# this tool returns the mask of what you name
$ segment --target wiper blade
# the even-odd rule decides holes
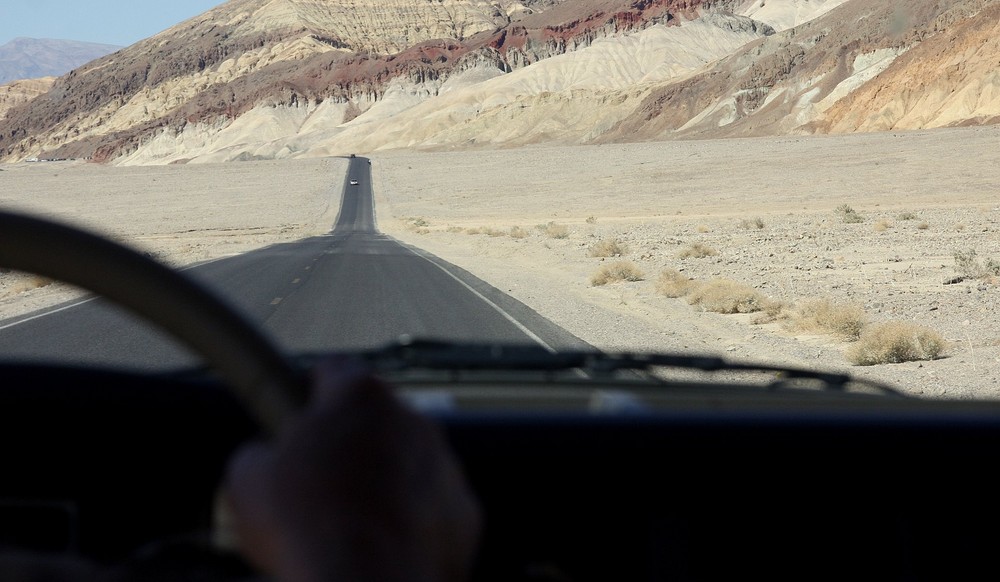
[[[621,372],[639,372],[653,379],[653,371],[659,368],[670,368],[714,372],[746,372],[775,374],[771,388],[783,386],[791,380],[807,380],[820,383],[827,390],[846,391],[850,383],[857,383],[887,394],[902,396],[899,392],[888,386],[843,374],[765,364],[733,362],[718,356],[631,352],[607,353],[596,350],[576,350],[552,352],[540,346],[499,344],[471,344],[403,338],[398,342],[359,355],[378,372],[397,372],[415,370],[427,370],[457,372],[484,371],[510,371],[555,372],[575,370],[582,372],[586,377],[605,378]]]
[[[498,344],[474,344],[402,338],[398,343],[390,344],[380,349],[364,353],[362,357],[380,371],[397,371],[418,369],[427,370],[470,371],[482,370],[499,371],[517,370],[532,371],[557,371],[577,368],[582,365],[581,357],[585,352],[572,351],[552,352],[536,345]]]

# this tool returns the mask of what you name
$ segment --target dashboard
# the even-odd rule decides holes
[[[955,404],[889,399],[818,408],[813,397],[763,392],[735,397],[746,405],[721,406],[723,386],[709,398],[677,397],[678,405],[638,414],[473,409],[428,411],[443,426],[485,510],[486,532],[474,580],[718,580],[749,577],[933,579],[970,577],[991,567],[998,540],[994,453],[1000,446],[1000,419],[994,403]],[[0,393],[0,422],[5,476],[0,485],[0,544],[116,563],[167,539],[195,545],[209,541],[217,485],[230,452],[243,440],[261,435],[251,417],[221,384],[209,376],[148,376],[95,370],[5,365]]]

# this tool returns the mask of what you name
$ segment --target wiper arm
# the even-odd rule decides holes
[[[361,355],[379,371],[426,370],[473,371],[481,370],[500,371],[520,370],[529,371],[553,371],[568,370],[581,367],[581,357],[585,352],[574,351],[560,352],[551,352],[539,346],[507,344],[471,344],[419,339],[414,340],[404,337],[400,341]]]
[[[849,383],[858,383],[888,394],[903,396],[899,392],[888,386],[843,374],[764,364],[732,362],[718,356],[651,353],[607,353],[595,350],[578,350],[551,352],[541,346],[496,344],[467,344],[403,338],[398,342],[360,355],[379,372],[395,372],[413,370],[435,370],[455,372],[480,371],[522,371],[553,372],[578,370],[590,377],[606,377],[622,371],[640,372],[651,378],[656,368],[671,368],[713,372],[729,371],[744,372],[773,373],[777,378],[769,387],[777,388],[792,380],[811,380],[822,384],[826,390],[846,391]]]

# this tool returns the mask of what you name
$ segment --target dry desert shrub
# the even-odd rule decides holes
[[[446,232],[451,233],[461,233],[465,231],[466,230],[461,227],[455,226],[451,226],[447,227]]]
[[[740,223],[740,227],[745,230],[753,230],[755,229],[760,230],[765,228],[765,223],[761,217],[756,217],[752,219],[743,219]]]
[[[687,296],[687,302],[706,311],[725,314],[760,312],[765,309],[769,303],[768,299],[753,288],[745,284],[725,279],[716,279],[695,286]]]
[[[598,221],[597,220],[595,216],[590,216],[584,221],[588,224],[594,224]]]
[[[705,244],[696,242],[689,245],[680,251],[677,256],[681,259],[690,258],[705,258],[710,256],[714,256],[718,254],[717,250]]]
[[[695,229],[700,233],[706,233],[710,232],[710,230],[708,226],[704,225],[700,225]]]
[[[973,249],[957,250],[953,252],[953,256],[955,263],[955,268],[961,275],[972,278],[976,278],[980,276],[982,272],[982,268],[977,259],[977,252]]]
[[[404,217],[404,221],[408,230],[422,234],[430,232],[425,228],[431,224],[423,217]]]
[[[936,359],[944,353],[946,343],[942,336],[933,330],[913,323],[898,321],[892,321],[867,327],[861,335],[859,341],[851,346],[846,355],[849,361],[860,366]]]
[[[897,216],[898,220],[903,221],[916,220],[918,217],[916,213],[910,212],[904,212]]]
[[[775,322],[789,319],[789,307],[785,302],[769,299],[764,306],[764,307],[750,323],[757,325],[767,324]]]
[[[984,268],[988,277],[1000,277],[1000,262],[993,259],[988,259],[985,264]]]
[[[874,226],[874,230],[877,232],[883,232],[893,227],[894,225],[892,221],[884,218],[877,221]]]
[[[922,222],[917,225],[917,229],[920,230],[926,230],[929,228],[929,224],[926,222]]]
[[[670,298],[685,297],[688,303],[705,311],[724,314],[766,312],[776,319],[784,304],[771,300],[750,286],[727,279],[717,279],[705,282],[696,281],[673,269],[663,270],[655,284],[656,292]]]
[[[864,221],[864,218],[850,206],[846,204],[842,204],[835,209],[835,211],[845,223],[860,223]]]
[[[489,227],[482,226],[484,227],[473,227],[467,228],[465,232],[470,235],[487,235],[494,238],[504,236],[507,234],[505,231]]]
[[[588,252],[588,256],[598,258],[603,258],[619,256],[625,256],[629,251],[628,246],[623,242],[616,238],[605,238],[591,246]]]
[[[983,265],[977,258],[977,252],[973,249],[957,250],[953,252],[953,257],[955,261],[955,268],[964,278],[979,279],[989,279],[995,277],[1000,277],[1000,263],[992,259],[988,259]]]
[[[546,237],[557,239],[565,239],[569,237],[569,231],[567,226],[551,221],[551,222],[537,227]]]
[[[690,294],[698,284],[697,282],[678,271],[673,269],[663,270],[655,284],[655,288],[657,292],[669,298],[678,298]]]
[[[14,276],[5,291],[0,288],[3,297],[17,295],[53,284],[54,280],[43,276],[31,274],[23,274],[23,276]]]
[[[847,341],[854,341],[859,338],[867,321],[867,316],[862,306],[858,304],[849,302],[839,302],[824,298],[805,300],[796,304],[788,321],[788,327],[791,329],[837,336]]]
[[[590,280],[592,286],[602,286],[610,283],[624,281],[640,281],[644,279],[644,273],[636,264],[630,261],[615,261],[601,266],[592,276]]]
[[[527,230],[519,226],[513,226],[508,233],[511,238],[520,239],[526,238],[530,235]]]

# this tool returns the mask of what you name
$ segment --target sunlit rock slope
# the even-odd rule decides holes
[[[905,3],[882,0],[501,0],[441,0],[233,0],[215,9],[58,79],[49,91],[28,102],[14,105],[0,122],[0,156],[9,161],[31,157],[82,157],[129,164],[201,162],[331,155],[399,148],[500,147],[536,143],[581,143],[920,128],[995,122],[1000,114],[999,32],[1000,0],[915,0]]]

